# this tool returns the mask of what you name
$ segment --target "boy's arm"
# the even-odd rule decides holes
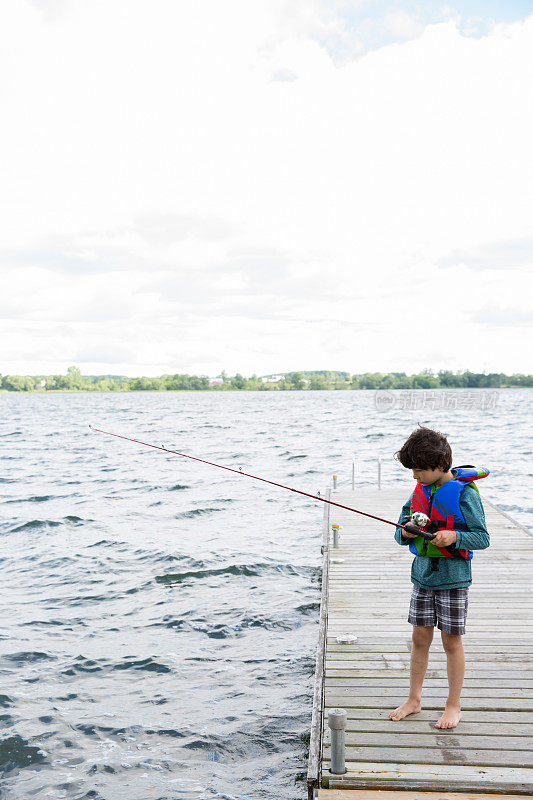
[[[473,550],[489,548],[490,540],[489,533],[487,532],[484,511],[481,499],[478,493],[474,487],[467,485],[460,496],[459,503],[461,511],[468,529],[465,531],[456,531],[457,538],[456,545],[457,549]]]
[[[410,519],[411,515],[410,509],[411,507],[412,493],[409,498],[402,508],[402,510],[398,522],[399,525],[403,525]],[[408,545],[411,538],[403,538],[402,533],[402,529],[398,527],[395,530],[395,540],[401,545]]]

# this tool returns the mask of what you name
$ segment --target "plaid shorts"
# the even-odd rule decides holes
[[[408,622],[416,626],[436,626],[442,631],[450,634],[461,635],[465,634],[468,603],[468,588],[461,588],[438,590],[426,590],[414,585],[411,597]]]

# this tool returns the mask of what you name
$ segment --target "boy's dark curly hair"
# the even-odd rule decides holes
[[[452,466],[452,450],[445,436],[441,433],[425,427],[420,427],[413,431],[402,447],[395,455],[403,466],[410,469],[441,469],[447,472]]]

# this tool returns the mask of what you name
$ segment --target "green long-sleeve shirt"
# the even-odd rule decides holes
[[[431,560],[429,556],[416,555],[413,560],[411,570],[411,579],[413,583],[421,588],[433,590],[468,587],[472,582],[472,573],[471,560],[444,558],[438,558],[438,571],[433,571],[431,567]],[[490,543],[490,538],[486,528],[485,517],[482,503],[479,494],[473,486],[467,483],[459,498],[459,505],[468,529],[464,531],[457,531],[457,541],[456,545],[457,549],[478,550],[487,548]],[[409,520],[412,494],[402,508],[398,524],[403,524]],[[395,539],[399,544],[408,546],[410,539],[402,539],[400,528],[396,528]]]

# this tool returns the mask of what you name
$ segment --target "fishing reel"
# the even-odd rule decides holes
[[[424,538],[428,541],[432,541],[435,537],[435,533],[433,529],[433,524],[428,516],[422,512],[413,512],[409,521],[404,527],[407,532],[422,536]]]

